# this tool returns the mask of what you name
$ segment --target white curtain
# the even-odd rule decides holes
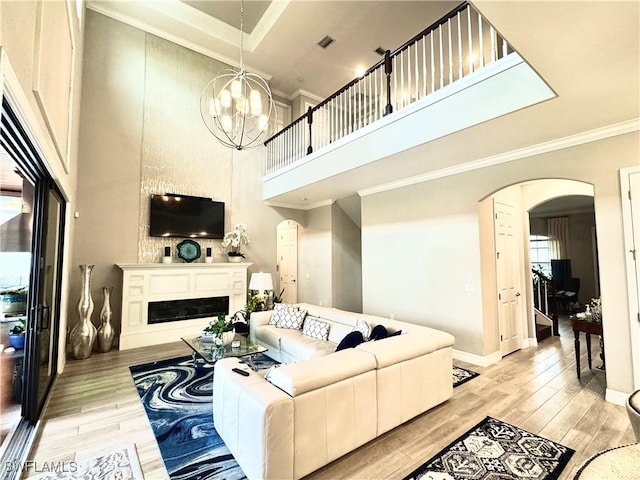
[[[549,238],[551,259],[569,259],[569,226],[568,217],[558,217],[556,218],[550,218],[547,220],[548,234]]]

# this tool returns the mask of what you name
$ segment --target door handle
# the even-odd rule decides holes
[[[521,293],[520,292],[516,292],[515,296],[517,297],[521,296]]]

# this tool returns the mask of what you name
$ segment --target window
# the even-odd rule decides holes
[[[553,277],[552,276],[550,252],[550,241],[549,237],[541,235],[530,235],[530,255],[532,268],[539,271],[549,278]]]

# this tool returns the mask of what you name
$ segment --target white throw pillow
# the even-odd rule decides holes
[[[270,325],[274,325],[278,328],[301,329],[307,312],[306,310],[302,310],[294,305],[284,304],[276,304],[274,307],[274,312],[269,322]]]
[[[362,320],[358,320],[356,323],[355,328],[354,326],[353,331],[357,331],[361,332],[365,341],[367,341],[371,332],[371,328],[370,326],[366,321]]]
[[[327,340],[329,333],[329,324],[325,322],[321,321],[314,317],[307,316],[304,322],[302,334],[308,336],[318,339],[323,340]]]

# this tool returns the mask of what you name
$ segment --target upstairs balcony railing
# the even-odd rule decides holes
[[[273,173],[322,148],[392,113],[402,109],[506,56],[513,51],[507,43],[487,21],[469,4],[465,2],[401,46],[393,52],[387,51],[383,59],[366,71],[364,75],[353,80],[266,141],[266,159],[265,174]]]

